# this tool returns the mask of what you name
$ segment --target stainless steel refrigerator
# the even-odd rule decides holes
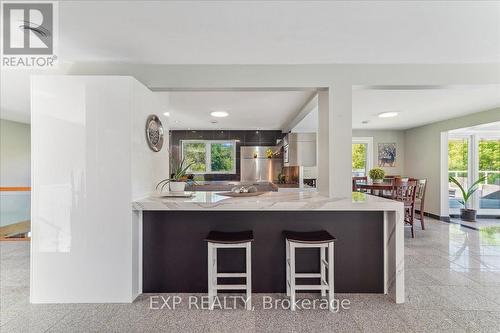
[[[245,146],[240,148],[240,162],[241,182],[271,182],[276,183],[278,179],[278,176],[282,169],[283,165],[281,154],[268,159],[266,151],[270,148],[274,153],[278,148],[274,146]]]

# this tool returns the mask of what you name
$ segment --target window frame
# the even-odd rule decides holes
[[[367,145],[366,154],[366,171],[365,176],[368,176],[368,172],[373,168],[373,137],[352,137],[352,141],[351,145],[354,144],[365,144]],[[351,164],[352,162],[352,155],[351,157]],[[352,152],[352,148],[351,146],[351,150]],[[352,175],[352,171],[351,169],[351,173]]]
[[[206,170],[203,172],[195,172],[188,170],[189,173],[197,175],[212,174],[236,174],[236,140],[214,140],[192,139],[187,140],[180,140],[180,144],[181,148],[180,150],[181,154],[181,158],[184,158],[184,144],[197,143],[205,145],[205,164]],[[232,143],[233,166],[230,171],[212,171],[211,166],[211,144],[220,144],[222,143]]]

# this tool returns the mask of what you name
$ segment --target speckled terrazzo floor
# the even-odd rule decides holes
[[[29,305],[29,242],[0,242],[0,297],[0,332],[245,332],[250,331],[299,332],[434,332],[500,332],[500,230],[493,228],[477,231],[459,226],[427,219],[427,230],[422,231],[417,227],[415,239],[411,239],[407,230],[405,244],[406,304],[396,305],[385,295],[359,294],[336,294],[337,298],[350,300],[350,308],[331,313],[325,310],[303,310],[293,313],[283,309],[264,311],[262,301],[264,295],[255,295],[254,300],[255,311],[235,310],[216,310],[212,311],[189,309],[187,298],[192,295],[160,295],[165,297],[172,296],[182,296],[183,302],[174,310],[165,309],[150,310],[152,295],[143,295],[132,304],[63,304]],[[283,295],[270,295],[274,299],[281,299]],[[162,305],[161,301],[153,307]]]

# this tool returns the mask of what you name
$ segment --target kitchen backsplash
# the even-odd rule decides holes
[[[240,181],[240,146],[275,146],[278,139],[282,139],[286,135],[279,130],[266,131],[226,130],[174,130],[169,131],[170,139],[170,153],[176,158],[180,159],[180,140],[240,140],[236,142],[236,174],[206,174],[201,176],[207,181],[215,180],[232,181]]]

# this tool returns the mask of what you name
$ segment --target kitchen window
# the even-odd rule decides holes
[[[193,163],[189,169],[188,172],[195,174],[236,174],[236,142],[233,140],[181,140],[182,150],[182,156],[185,160],[186,164]]]

